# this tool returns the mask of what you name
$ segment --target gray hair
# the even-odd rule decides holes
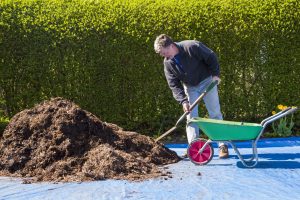
[[[164,34],[162,34],[158,36],[157,37],[154,43],[154,49],[156,53],[159,53],[161,49],[161,48],[165,48],[169,46],[174,43],[172,39],[168,35]]]

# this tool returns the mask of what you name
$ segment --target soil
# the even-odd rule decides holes
[[[30,109],[23,110],[14,116],[4,131],[0,141],[0,175],[4,176],[23,177],[24,183],[44,181],[59,182],[80,181],[88,181],[110,179],[141,180],[162,176],[167,177],[171,177],[170,172],[166,171],[167,167],[161,167],[165,165],[178,162],[180,159],[175,152],[163,146],[163,143],[157,143],[151,138],[135,132],[126,131],[115,124],[104,122],[91,113],[82,109],[74,103],[63,98],[57,97],[41,103]]]

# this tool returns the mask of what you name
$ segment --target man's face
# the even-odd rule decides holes
[[[160,55],[168,59],[172,59],[176,54],[177,53],[175,48],[173,44],[170,45],[164,48],[162,47],[159,53]]]

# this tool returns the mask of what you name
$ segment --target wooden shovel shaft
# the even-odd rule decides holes
[[[179,118],[174,127],[173,127],[156,139],[155,140],[156,143],[158,141],[169,134],[176,129],[179,123],[185,119],[185,118],[194,108],[203,98],[217,83],[217,81],[215,81],[211,83],[207,88],[196,100],[190,107],[190,111],[187,111]]]
[[[173,131],[178,127],[175,126],[173,127],[166,132],[156,139],[155,140],[156,143],[158,141]]]
[[[184,120],[186,116],[191,112],[187,111],[178,119],[178,120],[175,125],[175,126],[170,129],[155,140],[156,143],[158,141],[169,134],[175,130],[180,122]],[[201,100],[205,95],[205,92],[201,94],[194,103],[190,106],[190,110],[192,110]]]

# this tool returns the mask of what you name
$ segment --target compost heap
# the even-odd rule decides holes
[[[0,175],[4,176],[25,177],[31,182],[42,181],[66,182],[69,181],[85,181],[109,179],[116,179],[139,180],[161,176],[167,176],[171,177],[170,172],[165,171],[165,168],[159,166],[168,164],[178,162],[180,159],[175,152],[168,149],[161,144],[157,144],[152,138],[133,132],[126,131],[114,124],[103,122],[91,113],[82,109],[73,102],[58,97],[38,104],[34,108],[24,110],[14,116],[4,131],[0,141]]]

